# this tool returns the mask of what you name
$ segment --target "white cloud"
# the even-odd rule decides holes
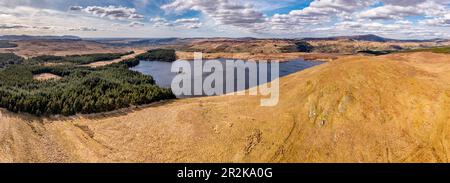
[[[135,21],[133,22],[132,22],[128,25],[131,27],[141,27],[145,26],[145,24],[141,22]]]
[[[71,6],[69,9],[69,10],[74,11],[82,11],[83,9],[83,7],[81,6]]]
[[[155,27],[173,27],[180,28],[197,29],[201,27],[202,25],[202,24],[198,18],[184,18],[178,19],[174,21],[169,21],[166,19],[160,17],[156,17],[149,20],[151,21]]]
[[[83,27],[79,27],[77,28],[70,28],[69,31],[79,31],[86,32],[97,31],[97,29],[95,28]]]
[[[202,25],[202,24],[198,18],[185,18],[181,19],[178,19],[174,21],[174,24],[178,25],[183,26],[189,29],[196,29],[201,27]]]
[[[0,29],[17,29],[28,28],[31,26],[20,24],[11,24],[8,23],[4,24],[0,24]]]
[[[10,7],[0,6],[0,18],[8,17],[4,19],[1,19],[0,28],[0,34],[19,34],[42,35],[60,35],[73,34],[83,36],[89,36],[98,35],[103,36],[119,33],[124,34],[129,31],[129,27],[123,27],[119,30],[111,30],[111,25],[114,21],[107,19],[101,19],[77,13],[46,9],[22,6]]]
[[[0,34],[70,34],[94,36],[118,35],[123,37],[152,36],[187,36],[235,36],[242,37],[246,36],[267,37],[309,37],[373,33],[393,37],[409,37],[426,38],[436,36],[450,36],[450,0],[313,0],[307,7],[294,10],[284,13],[276,13],[277,9],[287,7],[297,0],[283,0],[275,2],[271,0],[167,0],[162,1],[144,0],[129,0],[126,6],[122,1],[112,0],[104,0],[101,4],[108,6],[97,6],[93,3],[79,1],[73,4],[69,1],[57,0],[0,0]],[[147,13],[151,16],[161,15],[150,19],[145,18],[143,12]],[[145,9],[156,5],[162,8],[153,10]],[[200,14],[193,17],[190,11],[196,11]]]
[[[413,25],[413,22],[406,20],[399,20],[395,22],[396,24],[405,25]]]
[[[433,26],[446,27],[450,27],[450,13],[445,15],[444,15],[441,17],[439,17],[431,19],[427,19],[420,22],[423,25]]]
[[[95,15],[100,17],[104,17],[109,18],[115,20],[124,20],[128,19],[132,20],[137,19],[143,19],[144,17],[143,15],[138,13],[135,8],[130,8],[119,6],[120,7],[112,6],[101,7],[99,6],[89,6],[85,8],[83,8],[80,6],[73,6],[69,8],[72,11],[79,11]]]
[[[441,1],[427,0],[396,1],[390,0],[383,0],[386,5],[379,7],[360,12],[357,16],[359,18],[365,18],[375,20],[402,19],[409,16],[438,16],[444,13],[449,11],[447,6]]]
[[[150,22],[154,24],[152,25],[155,27],[171,27],[175,25],[164,18],[158,17],[154,17],[156,18],[152,18],[151,17]]]
[[[288,31],[305,29],[305,27],[317,26],[318,25],[325,24],[331,21],[336,18],[343,20],[351,18],[351,14],[373,4],[373,0],[364,1],[360,0],[315,0],[307,7],[303,9],[297,10],[293,10],[286,14],[276,14],[270,18],[270,23],[272,30],[288,30]]]
[[[353,34],[362,34],[369,33],[402,37],[406,37],[414,35],[426,36],[441,35],[445,30],[424,27],[406,19],[413,16],[422,17],[427,19],[426,25],[431,26],[447,26],[450,22],[445,15],[450,14],[449,5],[450,1],[446,0],[441,1],[435,0],[369,0],[365,1],[361,0],[315,0],[306,8],[297,10],[293,10],[286,14],[276,14],[270,17],[270,22],[265,24],[271,29],[265,29],[274,32],[279,35],[292,35],[305,33],[311,36],[317,35],[338,34],[344,35]],[[391,20],[395,20],[393,24]]]
[[[254,9],[253,5],[239,3],[228,0],[219,0],[215,2],[212,2],[208,0],[176,0],[171,3],[164,5],[161,8],[167,11],[171,12],[182,12],[188,10],[194,10],[199,11],[211,18],[215,20],[217,24],[224,25],[230,25],[240,27],[253,28],[256,24],[265,22],[266,18],[264,14]]]
[[[420,15],[423,13],[420,11],[418,11],[416,7],[408,6],[401,6],[387,5],[385,6],[379,7],[365,11],[359,14],[358,17],[361,18],[366,18],[374,20],[381,19],[379,20],[396,19],[401,19],[404,17],[409,16]]]
[[[182,19],[178,19],[174,22],[177,23],[199,23],[199,19],[197,18],[184,18]]]

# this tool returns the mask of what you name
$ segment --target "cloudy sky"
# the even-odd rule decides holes
[[[0,0],[0,34],[63,35],[75,35],[85,37],[250,37],[298,38],[305,37],[321,37],[341,35],[368,34],[375,34],[386,37],[403,39],[450,38],[450,0],[300,0]]]

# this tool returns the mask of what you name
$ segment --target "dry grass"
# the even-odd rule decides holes
[[[269,39],[265,40],[247,40],[225,39],[212,39],[193,41],[192,43],[180,46],[180,49],[186,51],[199,51],[207,53],[213,52],[240,53],[244,52],[253,53],[281,53],[281,48],[292,45],[292,41],[286,40],[273,40]]]
[[[278,54],[282,53],[283,47],[293,46],[295,42],[294,40],[278,40],[274,39],[256,40],[246,40],[224,39],[209,39],[207,40],[200,40],[187,44],[177,46],[178,50],[191,52],[194,51],[200,51],[206,53],[215,53],[219,54],[226,53],[238,53],[262,55]],[[361,41],[357,41],[349,39],[339,39],[335,40],[327,40],[307,41],[315,47],[314,53],[330,53],[353,54],[363,50],[396,50],[400,48],[407,49],[425,48],[450,45],[450,42],[435,42],[431,41],[427,42],[403,42],[391,41],[383,42]]]
[[[53,80],[58,80],[62,78],[63,77],[54,74],[48,73],[41,73],[43,74],[38,74],[33,76],[33,79],[36,80],[40,81]]]
[[[126,48],[116,48],[93,42],[87,41],[50,41],[40,40],[38,41],[18,41],[13,43],[19,46],[15,48],[4,49],[0,49],[0,52],[11,52],[16,54],[27,58],[42,55],[54,55],[61,56],[78,54],[80,55],[84,54],[105,53],[115,53],[126,52],[130,50]]]
[[[144,108],[101,115],[82,116],[58,119],[43,119],[1,111],[0,116],[0,161],[5,162],[449,162],[450,130],[450,70],[449,55],[428,53],[405,53],[376,57],[352,56],[339,59],[286,77],[281,80],[281,97],[278,107],[259,107],[260,97],[236,96],[225,96],[176,100]]]
[[[397,48],[410,49],[423,48],[441,46],[446,45],[450,45],[450,42],[403,42],[379,42],[361,41],[339,40],[330,40],[328,41],[324,40],[319,41],[309,41],[310,44],[317,48],[316,51],[323,52],[332,52],[352,54],[362,50],[396,50]]]
[[[306,60],[312,60],[331,61],[336,59],[340,56],[337,54],[331,54],[309,53],[247,53],[249,52],[241,53],[229,53],[221,52],[219,53],[203,53],[203,59],[210,59],[227,58],[231,59],[250,60],[267,60],[278,61],[282,62],[302,58]],[[194,52],[184,52],[178,51],[176,56],[180,59],[187,60],[194,60]]]

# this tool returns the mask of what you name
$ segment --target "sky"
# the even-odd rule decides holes
[[[125,37],[129,38],[194,37],[238,37],[283,38],[324,37],[369,34],[374,34],[390,38],[411,39],[450,38],[450,0],[279,0],[0,0],[0,35],[24,34],[31,35],[74,35],[82,37]]]

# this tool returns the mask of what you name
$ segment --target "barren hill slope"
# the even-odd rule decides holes
[[[56,55],[60,56],[80,54],[106,53],[111,53],[126,52],[132,50],[131,48],[123,48],[113,47],[106,45],[90,41],[74,40],[25,40],[21,41],[15,41],[11,43],[19,45],[17,47],[0,49],[0,53],[14,53],[21,56],[28,58],[29,57],[33,57],[41,55]]]
[[[379,57],[346,57],[286,77],[281,79],[281,98],[278,106],[268,108],[259,106],[259,97],[227,96],[175,100],[137,110],[100,116],[85,116],[55,120],[34,118],[2,111],[0,118],[0,161],[5,162],[448,162],[450,141],[450,55],[423,53],[406,53]]]

